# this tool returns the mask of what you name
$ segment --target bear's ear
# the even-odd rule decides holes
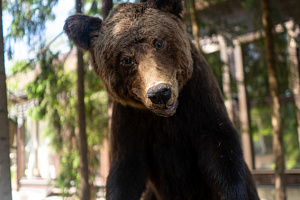
[[[178,16],[180,18],[183,11],[183,7],[182,0],[141,0],[141,2],[146,2],[150,4],[150,5],[154,5],[157,8],[161,10],[169,12],[174,14]]]
[[[84,50],[89,50],[91,46],[91,41],[93,37],[98,37],[99,35],[99,30],[101,27],[102,21],[100,18],[87,16],[87,15],[80,14],[76,14],[71,16],[65,21],[64,29],[64,32],[68,35],[69,39],[74,42],[75,45]]]

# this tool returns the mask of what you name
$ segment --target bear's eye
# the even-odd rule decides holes
[[[122,64],[126,66],[133,65],[134,64],[132,59],[129,57],[124,57],[122,60]]]
[[[155,48],[158,50],[162,49],[164,46],[164,45],[163,41],[156,40],[154,43]]]

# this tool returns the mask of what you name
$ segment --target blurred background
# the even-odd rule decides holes
[[[66,199],[105,199],[105,183],[109,168],[109,125],[112,109],[111,102],[98,78],[94,74],[90,65],[87,53],[83,53],[70,43],[62,31],[65,19],[69,16],[78,12],[102,18],[106,17],[110,9],[120,3],[135,2],[134,0],[55,0],[2,0],[2,33],[4,37],[4,64],[6,76],[6,89],[3,94],[7,94],[7,111],[9,131],[0,131],[2,135],[9,136],[9,157],[6,161],[10,169],[12,196],[13,200]],[[240,133],[245,159],[255,179],[261,200],[300,200],[300,81],[299,77],[300,65],[300,0],[283,1],[277,0],[186,0],[183,18],[186,28],[198,50],[203,54],[213,71],[223,93],[229,116]]]

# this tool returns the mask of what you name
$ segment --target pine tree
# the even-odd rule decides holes
[[[0,150],[1,154],[0,159],[0,196],[2,200],[10,200],[12,199],[11,192],[11,183],[10,170],[9,147],[9,132],[8,123],[7,102],[7,98],[6,79],[4,63],[4,48],[3,37],[2,14],[2,1],[0,1],[0,125],[1,129],[0,134]]]
[[[270,0],[260,0],[262,13],[262,18],[263,28],[265,35],[265,43],[267,64],[268,76],[269,90],[271,103],[272,117],[273,139],[273,151],[275,162],[275,182],[276,196],[276,200],[285,200],[286,196],[284,176],[284,167],[285,169],[284,160],[284,156],[283,141],[281,120],[280,111],[280,106],[278,90],[278,82],[276,74],[275,61],[275,57],[276,57],[274,49],[274,37],[272,31],[273,24],[271,15],[272,13],[271,7]]]
[[[77,50],[77,90],[78,100],[77,104],[78,112],[78,123],[79,127],[78,140],[79,149],[80,163],[79,165],[81,177],[80,182],[80,189],[79,196],[81,200],[90,200],[90,194],[88,166],[88,149],[86,129],[85,114],[85,110],[84,97],[85,93],[84,86],[84,75],[85,73],[83,59],[83,53],[78,47]],[[76,0],[76,13],[81,13],[81,4],[82,4],[81,0]]]

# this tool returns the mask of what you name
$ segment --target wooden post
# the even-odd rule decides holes
[[[228,114],[231,121],[233,122],[233,116],[232,99],[230,83],[230,72],[228,63],[228,59],[227,46],[225,40],[222,36],[218,36],[219,43],[220,49],[220,56],[222,63],[223,61],[222,71],[222,75],[223,91],[225,99],[225,105],[227,109]]]
[[[101,165],[100,170],[100,174],[103,179],[103,180],[106,184],[106,182],[108,176],[110,164],[109,155],[109,141],[107,137],[105,137],[102,144],[100,151],[100,163]]]
[[[18,126],[17,131],[17,191],[19,191],[20,187],[20,180],[22,177],[22,152],[21,145],[22,147],[21,131],[21,127]]]
[[[17,128],[17,191],[19,191],[20,187],[20,181],[24,175],[24,120],[23,111],[23,107],[22,105],[18,105],[17,107],[18,111]]]
[[[239,42],[240,41],[234,40],[234,56],[235,62],[236,76],[238,95],[239,112],[240,124],[240,129],[242,145],[243,148],[245,161],[251,171],[254,168],[253,161],[251,137],[249,131],[250,130],[249,125],[249,117],[247,103],[246,90],[244,82],[244,73],[241,46]]]

